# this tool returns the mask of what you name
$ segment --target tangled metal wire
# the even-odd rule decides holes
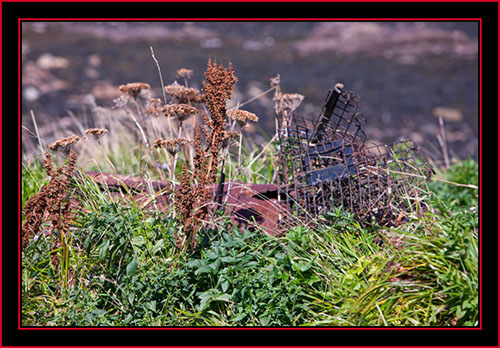
[[[287,210],[297,217],[316,217],[329,212],[338,207],[355,215],[362,222],[375,222],[381,225],[397,225],[406,219],[410,212],[420,212],[424,207],[423,201],[426,191],[425,184],[432,172],[431,166],[419,155],[419,148],[413,141],[408,140],[390,144],[370,146],[365,146],[366,136],[362,127],[366,121],[363,115],[357,111],[359,97],[352,92],[345,91],[342,84],[337,84],[328,94],[323,108],[316,122],[293,112],[277,114],[277,120],[279,137],[278,172],[276,177],[279,193],[278,197],[285,199]],[[286,224],[286,216],[280,222]]]

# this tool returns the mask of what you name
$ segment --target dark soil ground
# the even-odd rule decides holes
[[[329,88],[340,82],[360,96],[359,110],[367,119],[365,131],[370,142],[392,142],[402,138],[414,139],[434,161],[443,162],[444,155],[436,136],[440,135],[439,116],[443,118],[448,148],[452,159],[478,158],[478,25],[474,22],[266,22],[191,22],[100,23],[70,22],[60,23],[24,22],[22,26],[22,124],[32,130],[30,111],[35,113],[40,128],[50,130],[50,124],[61,120],[71,113],[77,116],[89,111],[88,104],[93,100],[100,106],[112,106],[120,84],[138,81],[149,83],[157,95],[161,94],[157,68],[151,56],[151,45],[161,66],[166,85],[176,80],[176,70],[183,67],[194,69],[191,85],[200,89],[209,56],[225,66],[230,59],[239,78],[232,100],[242,102],[269,88],[269,78],[280,74],[282,90],[288,93],[299,93],[306,96],[297,113],[318,115]],[[271,94],[249,104],[244,108],[257,114],[260,120],[252,138],[258,142],[274,132],[274,116]],[[52,134],[41,134],[49,142]],[[30,141],[28,136],[22,142]]]

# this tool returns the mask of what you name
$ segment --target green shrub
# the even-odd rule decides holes
[[[469,209],[477,205],[477,189],[433,181],[430,185],[435,194],[430,202],[432,209],[396,228],[360,225],[353,216],[337,209],[320,219],[318,229],[299,226],[290,229],[284,237],[271,237],[261,231],[250,231],[233,226],[227,217],[220,216],[199,232],[196,250],[180,253],[175,244],[174,233],[181,225],[170,213],[152,209],[145,210],[135,204],[120,200],[106,191],[100,192],[90,181],[80,180],[74,185],[81,193],[84,212],[75,218],[69,239],[68,282],[64,283],[51,261],[54,254],[52,236],[40,232],[22,252],[22,325],[97,326],[294,326],[298,325],[369,326],[473,326],[478,324],[478,209]],[[475,163],[466,162],[461,166],[457,165],[441,174],[449,181],[475,185]],[[35,177],[35,169],[28,167],[30,172],[24,180],[43,179],[43,170]],[[33,190],[22,190],[26,197],[37,188],[33,182]]]

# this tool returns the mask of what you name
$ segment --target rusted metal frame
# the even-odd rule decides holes
[[[348,128],[348,126],[346,127],[341,124],[342,121],[346,122],[346,118],[343,116],[347,113],[354,113],[354,110],[355,112],[357,108],[357,104],[354,100],[354,105],[351,105],[350,103],[354,96],[351,92],[347,93],[343,92],[343,97],[345,98],[345,102],[343,102],[343,108],[337,108],[340,109],[340,114],[336,114],[334,110],[334,114],[337,118],[338,119],[336,124],[334,128],[333,129],[332,135],[335,137],[339,130],[340,129],[344,129]],[[342,138],[346,137],[345,136],[346,132],[344,130],[344,134],[340,136]],[[348,110],[349,107],[352,107],[352,111]]]
[[[344,94],[342,87],[338,86],[333,87],[335,88],[329,90],[324,107],[323,107],[317,122],[314,126],[314,131],[312,139],[313,142],[317,142],[322,140],[324,132],[331,120],[331,117],[335,109],[340,98]]]

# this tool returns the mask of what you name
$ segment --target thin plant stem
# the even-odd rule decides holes
[[[124,108],[124,109],[127,114],[133,121],[136,126],[140,132],[143,142],[143,143],[147,145],[147,147],[150,147],[150,145],[144,132],[141,126],[137,120],[127,108]]]
[[[179,153],[175,153],[174,158],[172,162],[172,166],[170,174],[172,183],[173,185],[175,182],[175,173],[176,165],[178,154]]]
[[[163,80],[160,66],[158,61],[156,57],[155,56],[154,51],[152,46],[150,46],[152,57],[156,64],[158,70],[160,81],[161,86],[164,100],[164,104],[167,104],[167,100],[165,88]],[[167,123],[168,123],[169,131],[169,136],[171,140],[173,138],[173,134],[171,122],[170,118],[168,118]]]
[[[240,132],[239,143],[238,158],[238,162],[237,173],[239,174],[241,170],[241,159],[242,141],[242,135],[243,129],[241,129]]]
[[[156,131],[154,126],[153,126],[151,118],[146,117],[144,113],[137,100],[137,99],[134,98],[134,103],[136,107],[137,111],[138,114],[142,116],[141,117],[147,130],[148,127],[146,118],[147,119],[149,119],[149,127],[151,128],[154,138],[158,138],[158,135]]]
[[[113,170],[114,174],[117,174],[117,171],[115,167],[109,158],[105,150],[104,149],[103,145],[101,144],[100,140],[97,140],[97,142],[103,149],[103,153],[105,158],[110,165],[112,170]]]
[[[444,156],[445,166],[446,170],[450,168],[450,163],[447,146],[446,136],[444,126],[444,122],[442,117],[439,117],[440,131],[440,136],[438,136],[438,140],[441,146]]]
[[[275,90],[277,87],[278,86],[274,86],[265,91],[240,104],[238,102],[238,105],[230,109],[230,110],[237,109],[263,96],[271,91]]]
[[[263,148],[259,154],[253,159],[252,160],[247,167],[250,168],[253,163],[265,152],[276,138],[276,133],[271,139]]]
[[[31,110],[31,115],[35,130],[37,138],[39,143],[40,149],[42,156],[42,158],[45,158],[45,152],[44,152],[42,144],[37,125],[34,114],[33,110]]]
[[[167,165],[166,167],[168,171],[168,176],[171,177],[172,177],[172,169],[171,171],[172,160],[170,159],[168,151],[164,148],[163,147],[163,152],[164,152],[167,163]],[[163,167],[162,168],[163,170]]]

